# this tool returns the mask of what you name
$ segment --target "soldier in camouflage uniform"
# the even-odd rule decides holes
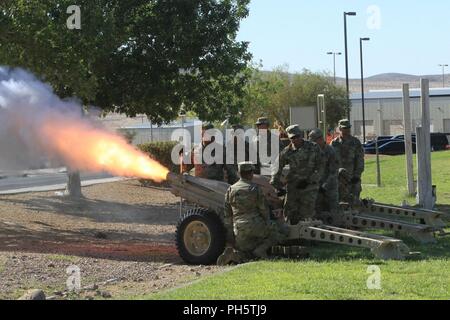
[[[232,127],[233,132],[232,133],[231,140],[227,142],[226,151],[233,154],[233,164],[228,161],[231,156],[227,154],[227,163],[231,165],[234,168],[235,172],[238,172],[238,163],[244,161],[250,161],[250,144],[245,139],[245,135],[243,136],[237,134],[237,131],[240,130],[244,131],[246,129],[242,125],[238,124],[233,124]],[[240,159],[238,156],[238,151],[240,152],[245,151],[241,156],[239,153],[239,156],[244,158]],[[244,150],[238,149],[238,147],[241,148],[241,144],[245,145],[244,146]]]
[[[319,129],[314,129],[309,134],[309,139],[320,147],[321,151],[321,161],[320,172],[319,191],[316,206],[317,214],[324,211],[337,214],[339,201],[338,192],[338,172],[336,155],[334,149],[329,145],[327,145],[324,139],[322,131]]]
[[[272,134],[270,130],[270,120],[266,117],[261,117],[257,119],[255,124],[257,129],[257,135],[255,138],[254,145],[256,149],[257,155],[257,163],[255,166],[255,174],[261,174],[261,165],[260,157],[261,149],[263,145],[261,142],[262,135],[261,132],[266,129],[266,141],[267,151],[266,153],[268,157],[271,157],[272,153],[271,147],[272,139],[279,138]]]
[[[261,258],[267,258],[267,250],[274,245],[285,239],[285,235],[282,231],[281,226],[269,219],[270,210],[266,202],[262,191],[256,184],[252,183],[253,173],[254,168],[252,162],[242,162],[238,165],[241,179],[228,189],[225,197],[224,214],[224,222],[227,232],[227,244],[233,244],[234,249],[228,245],[224,252],[217,260],[217,264],[224,265],[233,262],[239,263],[248,258],[254,257]]]
[[[235,183],[238,179],[237,173],[233,165],[226,164],[226,148],[222,144],[218,143],[218,147],[223,149],[223,158],[222,163],[218,163],[206,164],[204,157],[204,151],[206,147],[212,143],[216,143],[212,138],[207,135],[206,131],[214,128],[212,124],[207,124],[202,127],[202,141],[200,145],[194,147],[191,154],[191,159],[194,164],[193,168],[190,172],[191,174],[199,177],[213,180],[224,181],[226,171],[227,177],[227,182],[231,184]],[[201,163],[199,163],[199,159],[202,159]]]
[[[340,201],[348,202],[352,205],[358,205],[362,188],[361,187],[361,176],[364,170],[364,150],[360,141],[350,133],[351,127],[350,121],[347,118],[339,121],[340,136],[334,139],[331,144],[335,151],[338,162],[339,172],[339,197]]]
[[[297,125],[291,125],[286,129],[288,136],[292,143],[280,153],[277,160],[278,168],[277,172],[273,174],[270,183],[281,192],[283,185],[281,178],[283,168],[289,164],[289,170],[287,176],[286,194],[284,206],[284,214],[292,224],[297,224],[302,220],[306,220],[314,217],[316,201],[319,187],[320,153],[319,147],[314,143],[303,140],[303,133]]]

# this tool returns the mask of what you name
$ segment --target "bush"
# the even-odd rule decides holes
[[[171,159],[171,155],[172,149],[179,143],[172,141],[168,141],[166,142],[154,142],[142,144],[138,145],[138,148],[142,151],[147,154],[153,159],[157,161],[166,167],[172,172],[179,173],[179,166],[173,163]]]

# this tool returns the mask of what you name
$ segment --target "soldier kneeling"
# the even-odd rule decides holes
[[[217,260],[217,265],[225,265],[232,262],[239,263],[252,258],[259,258],[263,259],[267,258],[267,252],[269,248],[285,239],[285,235],[281,231],[281,227],[277,224],[269,219],[270,215],[270,210],[267,204],[262,191],[257,185],[252,182],[254,168],[251,162],[241,162],[238,166],[240,176],[240,180],[228,189],[225,197],[224,218],[224,222],[227,232],[227,247],[224,252]]]

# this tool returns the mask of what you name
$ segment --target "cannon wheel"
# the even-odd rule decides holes
[[[220,254],[224,251],[226,238],[226,234],[224,226],[219,216],[215,213],[202,208],[196,208],[187,211],[182,217],[177,225],[176,236],[176,243],[178,252],[180,256],[186,263],[193,264],[201,264],[205,265],[215,263]]]

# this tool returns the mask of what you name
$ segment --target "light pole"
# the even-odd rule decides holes
[[[439,64],[440,67],[442,67],[442,77],[443,89],[445,86],[445,67],[449,66],[447,65],[449,64]]]
[[[334,78],[334,84],[336,84],[336,55],[340,55],[343,53],[339,52],[327,52],[327,55],[333,55],[333,62]]]
[[[365,108],[364,89],[364,81],[363,62],[363,54],[362,45],[363,41],[368,41],[371,39],[369,38],[360,38],[360,54],[361,74],[361,88],[362,114],[362,118],[363,126],[362,124],[363,130],[363,143],[367,142],[366,141],[365,121]]]
[[[346,79],[346,84],[347,104],[347,116],[350,121],[350,105],[349,90],[349,86],[348,65],[348,58],[347,37],[347,16],[356,16],[356,12],[344,12],[344,30],[345,50],[345,59]]]

